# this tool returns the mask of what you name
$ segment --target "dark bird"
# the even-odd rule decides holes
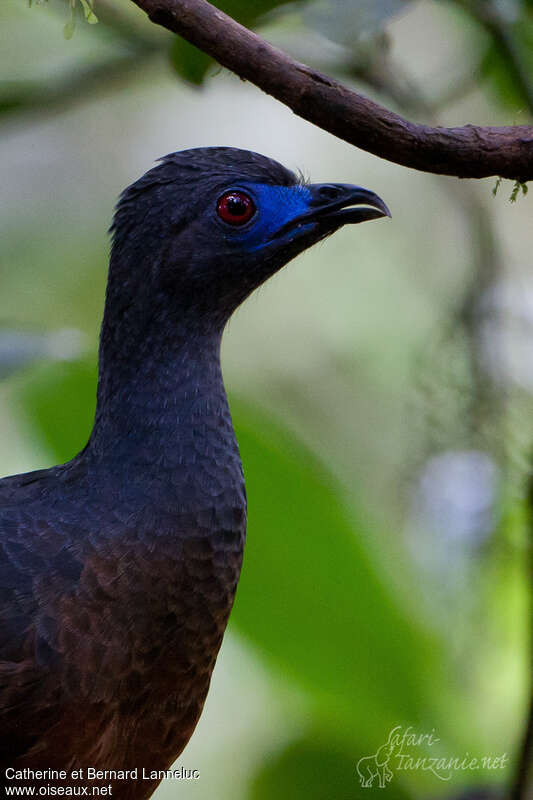
[[[123,193],[116,209],[105,309],[101,332],[96,416],[87,446],[68,463],[0,480],[0,763],[6,785],[74,784],[69,771],[83,769],[94,785],[112,784],[113,798],[140,800],[151,795],[162,777],[152,772],[167,770],[186,745],[199,719],[239,579],[246,529],[246,499],[243,475],[220,368],[220,342],[227,319],[249,294],[295,256],[343,226],[389,215],[386,204],[372,191],[348,184],[307,184],[278,163],[256,153],[230,148],[205,148],[170,154]]]

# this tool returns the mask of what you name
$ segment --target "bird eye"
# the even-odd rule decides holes
[[[218,198],[217,205],[217,212],[219,217],[225,222],[234,226],[240,226],[245,224],[252,218],[256,211],[256,207],[251,197],[247,194],[241,191],[234,190],[225,193]]]

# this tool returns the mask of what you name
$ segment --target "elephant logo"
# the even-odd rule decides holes
[[[389,769],[388,764],[394,749],[394,745],[389,742],[379,747],[375,754],[360,758],[356,766],[362,788],[368,788],[372,787],[375,779],[378,779],[379,788],[385,788],[387,783],[391,781],[393,777],[393,772]]]

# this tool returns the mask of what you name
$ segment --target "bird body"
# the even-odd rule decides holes
[[[126,777],[94,782],[112,785],[114,798],[141,800],[150,796],[159,782],[158,771],[167,770],[189,740],[200,715],[235,594],[242,562],[246,524],[246,499],[242,469],[221,374],[220,345],[225,322],[246,296],[297,253],[345,223],[384,216],[387,207],[372,192],[342,185],[305,186],[279,164],[256,154],[229,148],[212,148],[171,154],[124,193],[117,209],[100,351],[97,408],[93,430],[86,448],[65,465],[0,480],[0,765],[2,770],[66,769],[68,785],[72,770],[125,771]],[[38,784],[32,777],[18,783]]]
[[[2,737],[5,767],[50,767],[145,770],[168,767],[187,742],[200,715],[233,600],[240,571],[245,536],[246,506],[243,475],[217,359],[209,358],[207,346],[193,367],[186,351],[161,360],[152,377],[150,401],[138,421],[136,411],[128,415],[128,434],[106,432],[104,444],[96,433],[86,449],[67,465],[0,481],[0,527],[8,574],[0,582],[10,601],[1,618],[7,622],[1,655],[17,670],[2,696],[2,722],[11,735]],[[149,798],[156,783],[140,778],[118,781],[114,793],[123,798]],[[121,427],[122,421],[106,419],[106,426]],[[130,389],[132,399],[139,400],[139,392]],[[18,600],[15,614],[13,600],[15,592]]]

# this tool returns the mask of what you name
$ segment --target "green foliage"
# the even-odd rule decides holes
[[[86,19],[89,24],[97,24],[98,20],[90,3],[89,0],[80,0],[83,10]]]
[[[528,191],[528,187],[527,183],[523,183],[517,180],[515,181],[508,200],[512,203],[516,202],[521,191],[523,196],[527,195]],[[499,176],[492,190],[493,197],[496,197],[500,186],[503,179]]]
[[[75,31],[76,25],[75,15],[77,0],[67,0],[70,15],[68,20],[64,26],[63,33],[66,40],[71,39]],[[90,24],[96,24],[98,20],[93,7],[93,0],[79,0],[80,5],[86,21]],[[41,5],[44,0],[36,0],[36,5]],[[33,5],[33,0],[27,0],[30,7]]]
[[[520,192],[521,192],[524,197],[528,191],[528,187],[526,183],[522,183],[519,181],[515,181],[510,197],[510,202],[514,203],[517,199]]]
[[[173,41],[170,50],[170,57],[171,63],[174,69],[182,79],[194,85],[201,85],[205,79],[209,66],[212,62],[211,58],[200,50],[181,38],[176,36]]]
[[[489,90],[500,105],[516,112],[524,112],[528,107],[528,101],[509,63],[509,57],[507,53],[503,52],[500,44],[492,39],[487,49],[481,67],[481,74]],[[510,32],[512,41],[522,65],[523,72],[533,82],[533,19],[531,14],[525,14]]]
[[[21,403],[42,442],[52,453],[59,463],[65,463],[84,447],[88,439],[94,417],[97,373],[95,360],[41,366],[20,386]]]
[[[369,755],[368,751],[351,751],[347,753],[333,744],[331,740],[325,740],[321,732],[317,732],[315,736],[302,739],[288,746],[284,751],[267,761],[255,778],[250,795],[250,800],[313,800],[371,800],[376,797],[383,798],[384,794],[388,800],[405,800],[410,797],[397,778],[385,789],[380,788],[377,780],[368,788],[361,788],[356,771],[356,765],[360,757]]]
[[[76,23],[75,18],[76,0],[68,0],[70,9],[70,18],[64,26],[64,36],[66,40],[71,39],[75,31]],[[96,24],[98,21],[91,4],[90,0],[79,0],[86,21],[90,24]]]
[[[406,616],[392,590],[379,578],[380,568],[370,559],[364,542],[375,533],[369,521],[350,519],[329,475],[303,447],[278,426],[239,403],[232,404],[245,471],[249,504],[248,539],[244,567],[232,621],[261,652],[265,660],[296,680],[312,696],[320,714],[329,719],[338,736],[342,729],[351,740],[378,743],[398,721],[425,717],[426,680],[430,674],[436,680],[439,673],[439,645]]]

